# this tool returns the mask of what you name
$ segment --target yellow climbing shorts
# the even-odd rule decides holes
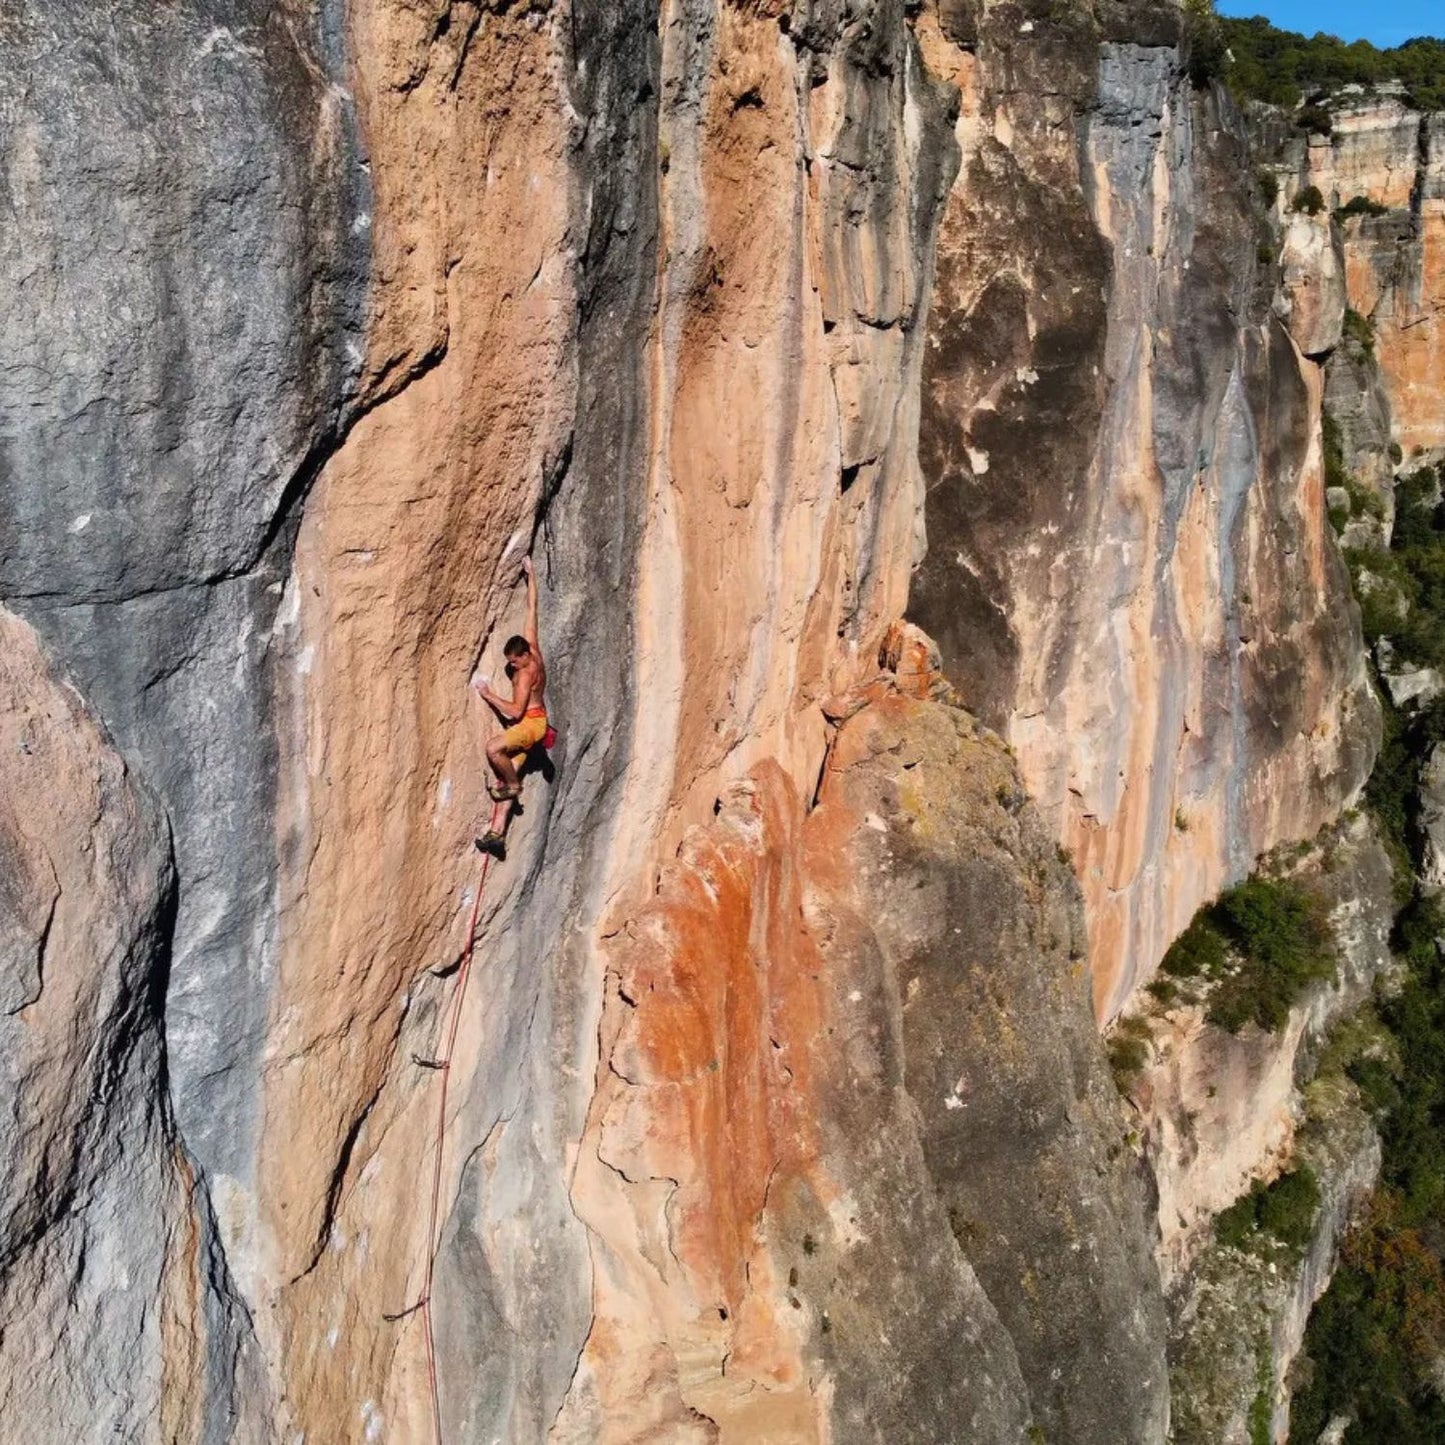
[[[527,712],[520,721],[504,731],[502,741],[507,751],[517,762],[532,749],[543,741],[548,729],[547,715],[543,710]]]

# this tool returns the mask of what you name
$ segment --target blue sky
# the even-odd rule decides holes
[[[1229,16],[1265,15],[1278,27],[1310,35],[1319,31],[1335,34],[1348,41],[1364,38],[1382,47],[1394,46],[1414,36],[1433,35],[1445,38],[1445,15],[1440,0],[1219,0],[1218,11]]]

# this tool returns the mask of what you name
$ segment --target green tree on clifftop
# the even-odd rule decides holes
[[[1218,17],[1219,34],[1225,56],[1221,72],[1239,100],[1257,100],[1292,109],[1312,94],[1332,93],[1349,84],[1372,87],[1391,82],[1402,83],[1405,102],[1423,111],[1445,109],[1445,41],[1422,36],[1395,48],[1382,50],[1367,41],[1344,42],[1338,37],[1320,32],[1311,37],[1275,28],[1263,15],[1244,19]]]

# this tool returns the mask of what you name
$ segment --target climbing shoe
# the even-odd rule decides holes
[[[505,857],[505,841],[502,834],[494,830],[489,830],[480,837],[475,840],[475,846],[479,852],[491,855],[501,862]]]
[[[488,784],[488,794],[495,802],[500,802],[519,799],[522,791],[520,785],[509,787],[500,783]]]

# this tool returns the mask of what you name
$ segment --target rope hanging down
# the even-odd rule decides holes
[[[461,964],[455,986],[441,1054],[437,1059],[419,1062],[439,1070],[441,1077],[426,1244],[425,1267],[420,1309],[423,1322],[435,1445],[443,1445],[437,1366],[431,1307],[436,1258],[439,1248],[437,1232],[445,1137],[449,1079],[454,1048],[471,969],[480,905],[492,858],[484,853],[480,875],[470,914]],[[495,829],[501,805],[493,807],[491,827]]]

